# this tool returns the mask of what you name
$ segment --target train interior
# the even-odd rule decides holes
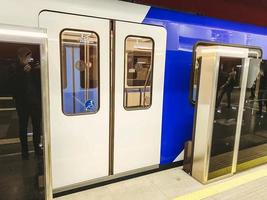
[[[17,109],[18,107],[14,99],[14,94],[19,92],[13,90],[22,83],[17,80],[11,78],[13,71],[11,70],[16,68],[18,61],[17,53],[19,49],[26,48],[31,51],[31,71],[35,71],[37,84],[40,84],[40,46],[35,44],[21,43],[1,42],[0,46],[0,121],[0,189],[1,199],[15,199],[28,200],[45,199],[44,194],[44,189],[43,172],[44,168],[43,157],[41,151],[37,156],[33,143],[34,138],[33,135],[33,129],[31,119],[28,122],[26,141],[28,144],[28,154],[23,157],[20,136],[19,119]],[[21,111],[25,109],[20,106]]]
[[[222,53],[214,57],[216,61],[211,66],[215,68],[218,64],[217,72],[215,72],[214,77],[217,77],[217,85],[211,89],[215,92],[214,110],[211,110],[209,116],[213,118],[210,129],[210,151],[208,157],[208,170],[206,180],[211,180],[229,174],[242,171],[267,162],[267,122],[267,118],[266,88],[265,84],[267,80],[266,66],[266,61],[262,60],[259,55],[259,50],[250,50],[247,58],[229,55],[229,49],[225,57]],[[199,87],[195,85],[201,84],[201,70],[203,68],[203,60],[207,60],[210,55],[198,55],[197,53],[194,74],[194,89]],[[198,94],[201,99],[201,90],[192,95],[194,98]],[[204,102],[200,99],[200,104]],[[244,68],[248,68],[247,72]]]
[[[128,37],[125,42],[127,49],[125,53],[125,85],[124,101],[125,107],[131,108],[138,107],[148,107],[151,103],[151,86],[152,74],[153,50],[153,41],[151,38],[141,37]]]
[[[80,33],[70,30],[66,30],[61,33],[62,45],[61,50],[63,55],[61,61],[63,66],[62,69],[62,86],[63,92],[62,94],[64,103],[63,112],[68,115],[73,114],[82,113],[86,111],[95,112],[99,109],[99,101],[98,97],[99,89],[99,74],[98,70],[99,54],[98,50],[99,46],[99,39],[96,33],[92,32],[84,32]],[[126,50],[125,54],[125,75],[124,104],[125,108],[132,108],[147,107],[150,105],[151,97],[151,87],[153,51],[153,41],[151,38],[130,36],[125,41]],[[90,107],[91,108],[83,106],[89,99],[92,101]],[[81,41],[87,42],[84,45]]]

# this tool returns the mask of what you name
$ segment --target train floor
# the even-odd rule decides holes
[[[199,199],[214,200],[234,200],[238,199],[243,200],[251,200],[249,199],[258,200],[267,199],[267,164],[266,164],[238,173],[231,177],[219,181],[204,185],[200,183],[186,173],[180,168],[175,168],[163,171],[132,179],[127,180],[104,186],[56,198],[56,200],[88,200],[86,199],[95,200],[152,200],[195,200]]]

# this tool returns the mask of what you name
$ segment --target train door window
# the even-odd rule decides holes
[[[64,114],[69,115],[73,115],[85,113],[96,113],[99,109],[99,41],[98,36],[95,32],[87,31],[80,31],[74,30],[66,29],[61,32],[61,76],[62,98],[62,109]]]
[[[151,38],[136,36],[128,36],[125,41],[125,68],[124,91],[124,109],[138,109],[147,108],[151,106],[152,100],[152,84],[153,66],[153,62],[154,42]]]

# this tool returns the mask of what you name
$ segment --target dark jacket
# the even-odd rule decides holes
[[[228,74],[228,78],[224,85],[221,87],[225,89],[223,90],[232,91],[235,85],[236,79],[236,73],[237,72],[233,71]]]
[[[263,60],[260,67],[261,69],[261,71],[259,75],[260,75],[260,82],[259,89],[263,91],[267,90],[267,61],[265,60]]]
[[[37,106],[41,106],[41,87],[40,74],[40,70],[39,66],[32,67],[32,68],[29,72],[25,72],[24,70],[24,66],[22,65],[18,62],[15,63],[15,64],[10,67],[9,74],[9,78],[8,78],[10,85],[10,89],[14,99],[15,99],[17,109],[19,107]]]

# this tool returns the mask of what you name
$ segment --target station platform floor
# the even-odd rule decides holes
[[[231,177],[205,185],[202,184],[184,172],[181,167],[166,170],[131,179],[80,192],[56,198],[56,200],[196,200],[200,199],[211,200],[262,200],[267,199],[267,164],[266,164],[236,174]]]

